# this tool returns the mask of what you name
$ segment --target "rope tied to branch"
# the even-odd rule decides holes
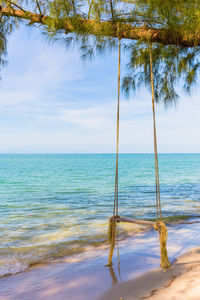
[[[152,96],[153,123],[154,135],[154,150],[155,168],[156,190],[156,221],[153,225],[153,228],[159,232],[160,247],[161,259],[161,268],[166,269],[170,267],[170,263],[167,254],[166,244],[168,235],[166,225],[162,221],[161,209],[160,192],[159,178],[158,161],[157,147],[156,126],[155,116],[154,83],[153,72],[152,53],[151,44],[149,45],[150,63],[151,84]],[[112,265],[112,259],[114,251],[117,231],[117,223],[116,219],[119,218],[118,213],[118,163],[119,141],[119,113],[120,91],[120,74],[121,52],[121,42],[119,37],[119,44],[118,67],[118,93],[117,116],[117,132],[116,155],[116,159],[115,182],[114,201],[113,212],[113,216],[109,219],[108,238],[110,244],[110,248],[108,260],[108,266]]]
[[[114,251],[116,239],[117,223],[115,220],[116,217],[119,217],[118,212],[118,208],[119,204],[118,199],[118,167],[119,139],[119,116],[120,96],[120,76],[121,56],[121,41],[119,37],[118,56],[118,90],[117,109],[117,132],[116,151],[116,161],[115,178],[115,182],[114,199],[113,212],[113,216],[109,219],[108,236],[108,240],[110,244],[110,247],[108,261],[108,265],[112,265],[112,259]]]
[[[118,93],[117,110],[117,133],[116,150],[116,162],[115,179],[115,185],[114,198],[113,215],[113,216],[118,215],[118,204],[119,206],[118,199],[118,165],[119,147],[119,119],[120,101],[120,76],[121,58],[121,41],[119,37],[118,56]]]
[[[152,55],[152,51],[151,42],[149,45],[150,67],[151,80],[152,102],[153,121],[154,141],[154,150],[155,168],[156,190],[156,217],[157,221],[153,224],[153,228],[159,232],[160,248],[161,262],[160,266],[164,269],[166,269],[170,267],[170,263],[168,258],[166,245],[167,241],[168,234],[166,225],[162,222],[162,221],[160,194],[159,174],[158,163],[157,142],[156,130],[155,109],[155,104],[154,87],[153,66]]]

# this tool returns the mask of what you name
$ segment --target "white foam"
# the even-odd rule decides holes
[[[3,276],[11,274],[15,274],[21,272],[22,272],[28,268],[29,266],[28,262],[19,257],[9,257],[9,256],[1,260],[0,263],[0,276]]]

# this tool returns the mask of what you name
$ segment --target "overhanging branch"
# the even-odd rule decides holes
[[[30,21],[30,23],[38,23],[42,25],[48,25],[52,20],[57,30],[63,30],[68,33],[75,33],[109,37],[126,39],[135,40],[141,40],[159,43],[166,45],[175,45],[185,47],[191,47],[200,46],[200,36],[192,35],[189,36],[182,31],[176,32],[171,31],[166,29],[162,29],[142,27],[134,27],[128,24],[117,22],[114,23],[110,21],[101,22],[93,20],[80,18],[64,18],[59,20],[55,20],[50,17],[46,16],[42,16],[39,14],[34,13],[11,8],[7,7],[0,6],[0,15],[18,18]]]

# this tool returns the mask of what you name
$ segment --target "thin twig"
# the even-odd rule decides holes
[[[36,0],[37,5],[40,15],[44,15],[43,14],[41,10],[40,5],[38,0]]]
[[[88,13],[88,20],[90,17],[90,15],[92,7],[94,0],[91,0]]]
[[[23,8],[16,4],[17,3],[10,2],[10,3],[24,12],[26,12]]]
[[[114,22],[114,13],[112,0],[110,0],[110,4],[112,17],[112,18]]]

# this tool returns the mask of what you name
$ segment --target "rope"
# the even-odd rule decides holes
[[[168,258],[167,247],[166,248],[168,234],[166,225],[161,221],[157,222],[155,222],[153,226],[154,230],[157,230],[159,232],[160,248],[160,256],[161,260],[160,265],[162,269],[166,269],[170,268],[170,262]]]
[[[156,188],[156,216],[157,220],[153,225],[154,230],[157,230],[159,233],[160,246],[161,264],[160,264],[163,269],[167,269],[170,267],[170,263],[168,258],[167,249],[166,247],[168,234],[166,225],[162,222],[161,208],[160,193],[159,174],[158,163],[157,142],[156,130],[155,111],[155,106],[154,85],[153,69],[152,56],[152,51],[151,44],[149,44],[150,62],[151,85],[152,97],[152,103],[153,119],[154,139],[154,150],[155,168]]]
[[[117,227],[117,222],[115,221],[115,217],[119,217],[118,214],[118,162],[119,142],[119,114],[120,94],[120,75],[121,55],[121,42],[119,37],[119,45],[118,64],[118,92],[117,111],[117,133],[116,152],[116,162],[115,179],[115,183],[114,200],[113,211],[113,215],[109,220],[108,234],[108,238],[110,245],[110,247],[108,259],[108,264],[106,265],[110,266],[112,263],[112,259],[114,251],[116,239]],[[119,265],[119,251],[118,253],[118,267]]]
[[[117,229],[116,232],[116,237],[117,251],[117,255],[118,269],[119,279],[121,282],[121,276],[120,263],[120,259],[119,246],[118,231]]]
[[[115,186],[114,199],[113,216],[118,215],[118,161],[119,143],[119,113],[120,95],[120,76],[121,58],[121,41],[119,38],[119,42],[118,63],[118,95],[117,112],[117,135],[116,152],[116,164],[115,181]]]
[[[154,86],[153,70],[152,57],[152,51],[151,44],[149,44],[150,60],[150,64],[151,82],[152,100],[153,121],[154,137],[154,150],[155,168],[156,187],[156,205],[157,213],[156,211],[157,222],[160,220],[162,220],[161,209],[160,193],[159,176],[158,162],[157,145],[156,129],[155,112],[155,105]]]
[[[117,224],[113,216],[109,219],[108,234],[108,239],[110,246],[108,258],[108,262],[107,266],[113,265],[112,264],[112,259],[115,247],[116,233],[116,224]]]
[[[155,223],[149,222],[153,226],[155,230],[158,230],[159,234],[160,244],[161,262],[161,266],[164,270],[170,267],[170,263],[168,258],[166,245],[168,236],[167,229],[166,225],[162,222],[160,194],[159,175],[158,163],[157,142],[156,132],[155,111],[154,81],[153,74],[152,53],[151,44],[149,45],[150,59],[151,86],[152,94],[152,104],[153,118],[154,140],[154,150],[155,168],[156,190],[156,214],[157,220]],[[117,132],[116,155],[116,159],[115,182],[114,201],[113,212],[113,216],[109,220],[108,234],[108,238],[110,245],[107,267],[112,265],[112,259],[114,251],[116,238],[117,239],[118,253],[118,263],[119,277],[120,275],[119,248],[118,242],[117,229],[117,219],[121,221],[125,220],[130,222],[130,220],[121,218],[118,215],[118,163],[119,141],[119,114],[120,92],[120,75],[121,53],[121,42],[119,37],[119,44],[118,67],[118,92],[117,115]],[[144,221],[138,221],[137,222],[144,223]],[[136,222],[136,220],[133,221]]]

